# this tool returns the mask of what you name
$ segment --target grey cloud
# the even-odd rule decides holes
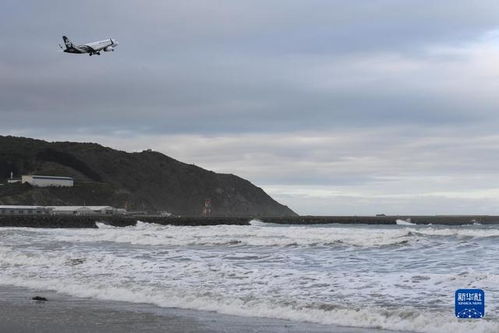
[[[261,186],[277,199],[304,214],[371,214],[379,213],[402,214],[498,214],[499,189],[496,184],[499,167],[497,151],[499,136],[481,133],[468,127],[458,128],[422,129],[418,127],[372,129],[355,130],[347,129],[342,132],[249,134],[215,136],[193,135],[162,135],[154,136],[120,133],[95,137],[96,141],[113,147],[130,151],[152,148],[189,163],[196,164],[219,172],[234,173],[244,177]],[[88,133],[74,133],[73,140],[88,141]],[[52,136],[51,140],[65,140],[66,136],[60,134]]]
[[[466,105],[454,102],[448,94],[418,86],[418,79],[403,77],[386,81],[380,73],[363,73],[374,77],[371,82],[364,82],[362,77],[354,78],[348,77],[348,68],[356,64],[341,62],[342,69],[331,73],[341,75],[334,78],[334,87],[314,88],[313,83],[321,78],[307,77],[307,67],[293,77],[293,66],[301,63],[294,61],[272,67],[264,64],[259,71],[259,62],[253,63],[248,59],[239,66],[225,66],[219,63],[194,66],[187,64],[178,68],[159,68],[152,72],[138,68],[119,68],[110,57],[87,70],[89,60],[85,59],[85,67],[74,67],[75,64],[55,65],[32,74],[7,73],[6,79],[0,83],[2,98],[0,104],[5,113],[11,111],[12,127],[17,121],[16,116],[41,116],[37,120],[41,125],[50,127],[53,118],[71,126],[86,125],[85,121],[98,117],[104,128],[116,126],[125,128],[142,127],[151,132],[179,131],[204,132],[232,132],[262,130],[295,130],[305,127],[327,128],[348,125],[369,125],[412,122],[424,124],[435,124],[445,122],[459,122],[472,120],[475,114],[467,112]],[[490,108],[496,106],[492,100]]]
[[[497,95],[499,70],[496,65],[499,52],[494,46],[498,41],[499,2],[493,1],[444,1],[432,2],[387,0],[367,1],[276,1],[46,1],[42,2],[5,0],[0,11],[0,132],[66,140],[97,141],[127,150],[153,148],[183,160],[219,171],[236,173],[270,189],[288,185],[289,193],[301,188],[310,188],[310,195],[295,194],[289,197],[282,190],[273,192],[292,206],[300,198],[321,211],[322,204],[312,205],[313,199],[323,203],[332,198],[340,203],[351,200],[367,212],[377,211],[372,205],[406,207],[419,197],[400,197],[408,191],[421,194],[421,210],[433,210],[430,198],[436,192],[492,189],[497,168],[495,131],[499,124]],[[121,42],[116,52],[97,57],[62,55],[57,45],[63,32],[79,43],[113,36]],[[321,199],[313,193],[324,184],[343,192]],[[439,194],[437,201],[449,206],[451,201]],[[493,200],[483,204],[490,208]]]

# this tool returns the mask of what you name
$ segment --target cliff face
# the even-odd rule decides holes
[[[0,181],[6,180],[12,170],[16,176],[23,174],[38,174],[68,176],[75,177],[75,188],[36,188],[25,184],[8,185],[0,186],[0,204],[78,205],[112,205],[118,207],[126,207],[130,210],[142,210],[167,211],[174,214],[195,216],[201,214],[205,199],[212,199],[212,215],[221,216],[287,216],[296,215],[293,211],[275,201],[260,188],[241,178],[230,174],[219,174],[191,165],[183,163],[157,152],[145,151],[138,153],[128,153],[111,149],[92,143],[57,142],[51,143],[39,140],[7,136],[0,136]]]

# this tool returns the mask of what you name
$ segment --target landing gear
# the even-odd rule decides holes
[[[92,56],[92,53],[89,53],[89,56]]]

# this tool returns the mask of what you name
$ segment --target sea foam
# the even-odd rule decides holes
[[[0,283],[40,289],[50,289],[76,296],[155,304],[159,306],[205,310],[245,316],[259,316],[358,327],[368,327],[417,332],[498,332],[499,276],[494,254],[499,250],[495,238],[499,236],[499,229],[481,226],[452,228],[444,227],[397,226],[382,227],[318,226],[314,227],[270,225],[183,227],[158,225],[141,222],[136,226],[120,228],[99,224],[99,229],[43,229],[9,228],[0,229]],[[453,317],[453,294],[456,289],[469,287],[484,288],[487,294],[487,314],[484,320],[462,321]]]

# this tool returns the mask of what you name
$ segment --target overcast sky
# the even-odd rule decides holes
[[[174,158],[219,172],[234,173],[251,181],[300,214],[360,215],[367,214],[499,214],[499,1],[304,0],[148,1],[34,1],[2,0],[0,14],[0,133],[52,140],[90,141],[128,151],[157,150]],[[113,37],[121,43],[115,52],[96,56],[64,54],[58,48],[63,33],[78,44]]]

